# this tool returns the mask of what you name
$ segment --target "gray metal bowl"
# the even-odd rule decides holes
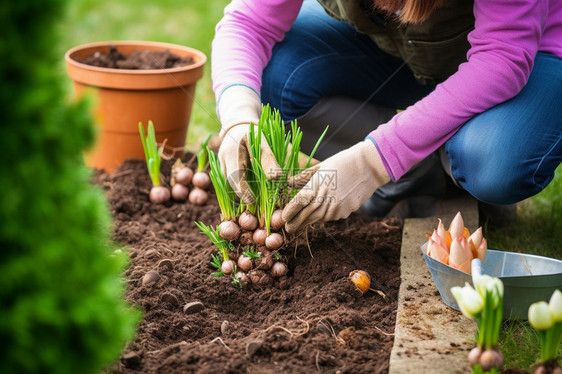
[[[501,279],[504,285],[504,319],[527,319],[528,309],[531,304],[538,301],[549,301],[552,294],[556,289],[562,290],[562,261],[541,256],[494,250],[489,249],[482,267],[482,273]],[[454,286],[464,286],[466,282],[472,285],[472,278],[470,274],[460,271],[430,257],[426,253],[427,242],[423,242],[420,248],[444,303],[455,310],[460,310],[450,290]]]

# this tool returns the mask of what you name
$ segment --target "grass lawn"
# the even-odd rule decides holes
[[[486,236],[489,240],[490,248],[542,255],[562,259],[562,203],[562,166],[559,166],[554,179],[542,192],[518,204],[518,212],[516,221],[507,227],[499,228],[486,228]]]
[[[65,76],[63,56],[66,50],[79,44],[108,40],[149,40],[175,43],[189,46],[203,51],[210,61],[211,43],[214,35],[214,27],[222,16],[224,6],[230,1],[224,0],[168,0],[154,1],[140,0],[133,2],[126,1],[90,0],[77,0],[70,3],[67,17],[61,17],[60,26],[63,36],[62,44],[58,46],[61,58],[60,66],[61,76]],[[536,196],[518,204],[518,216],[516,221],[508,227],[499,229],[485,226],[485,236],[488,240],[490,248],[543,255],[562,259],[562,175],[562,167],[559,167],[556,179],[542,192]],[[188,149],[195,150],[200,139],[210,132],[218,132],[220,126],[215,113],[214,96],[211,87],[210,62],[206,66],[204,77],[198,84],[188,135]],[[526,368],[532,363],[538,352],[538,338],[532,329],[525,323],[517,322],[506,325],[503,332],[502,348],[506,357],[506,364]],[[531,355],[522,355],[522,350],[535,353]],[[71,82],[68,78],[69,95],[71,93]]]

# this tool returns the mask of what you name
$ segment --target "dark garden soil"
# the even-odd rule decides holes
[[[114,238],[128,249],[131,263],[125,274],[127,285],[127,300],[142,310],[144,315],[136,337],[123,351],[119,361],[109,372],[118,373],[388,373],[396,315],[398,290],[400,281],[399,260],[401,237],[401,223],[398,219],[369,220],[353,214],[349,219],[323,225],[315,225],[308,230],[309,249],[303,236],[285,250],[290,272],[269,288],[240,290],[224,277],[211,276],[210,256],[217,251],[208,238],[195,227],[194,220],[215,226],[219,223],[219,209],[213,194],[206,206],[195,206],[187,202],[169,202],[163,205],[150,204],[148,198],[150,182],[144,161],[128,160],[112,174],[96,173],[95,182],[103,187],[110,205],[115,227]],[[350,272],[360,268],[368,271],[374,279],[370,287],[384,291],[386,299],[372,290],[362,296],[347,277]],[[156,271],[161,278],[154,283],[143,283],[142,278],[150,271]],[[164,161],[162,167],[165,180],[169,181],[172,161]]]
[[[110,50],[107,54],[96,52],[83,60],[77,59],[79,62],[94,66],[108,68],[141,70],[171,68],[189,65],[194,63],[193,59],[189,58],[184,58],[172,53],[168,50],[160,51],[136,50],[128,55],[124,55],[114,46],[110,46]]]

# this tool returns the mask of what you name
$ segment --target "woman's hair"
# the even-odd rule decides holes
[[[435,10],[442,4],[442,0],[373,0],[373,4],[376,9],[391,13],[399,12],[399,18],[402,23],[419,23],[425,21],[431,14]]]
[[[422,22],[428,18],[433,12],[436,9],[442,4],[442,0],[406,0],[400,16],[401,21],[405,23],[417,23]]]

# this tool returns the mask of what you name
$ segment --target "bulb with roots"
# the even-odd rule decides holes
[[[482,353],[482,350],[479,346],[475,347],[469,352],[468,356],[468,360],[471,366],[474,366],[479,363],[480,357]]]
[[[241,287],[243,288],[247,288],[251,285],[251,281],[249,275],[241,271],[240,271],[236,273],[235,277],[238,281],[239,282]]]
[[[268,249],[272,250],[276,250],[280,248],[283,244],[284,240],[282,236],[278,233],[271,233],[266,239],[265,244]]]
[[[238,268],[243,271],[248,272],[251,270],[253,265],[252,260],[251,258],[243,254],[239,256],[237,264],[238,264]]]
[[[274,230],[280,230],[285,224],[285,222],[282,217],[282,211],[281,209],[277,209],[272,213],[271,220],[271,228]]]
[[[494,368],[500,368],[503,364],[503,355],[498,350],[494,349],[487,349],[482,352],[479,358],[479,362],[481,366],[484,371],[488,371]]]
[[[261,246],[265,245],[266,240],[267,236],[267,231],[264,229],[256,229],[253,234],[252,238],[254,242],[256,245]]]
[[[240,229],[236,223],[230,220],[226,221],[223,221],[219,226],[219,236],[224,239],[227,240],[232,241],[238,239],[240,235]]]
[[[287,265],[280,261],[276,261],[273,265],[271,269],[271,274],[274,278],[278,278],[282,277],[286,275],[288,271]]]
[[[551,360],[549,361],[541,364],[534,369],[533,374],[562,374],[562,367],[558,366],[557,362],[555,360]]]
[[[238,219],[238,223],[242,229],[250,231],[255,231],[258,227],[258,220],[256,216],[247,211],[245,211],[240,215]]]
[[[205,189],[209,187],[211,183],[210,177],[209,176],[206,172],[202,171],[198,171],[193,175],[192,182],[195,187],[197,187],[201,189]]]
[[[191,183],[194,173],[192,169],[186,166],[184,166],[177,171],[175,178],[176,183],[179,183],[185,186],[187,186]]]
[[[260,251],[261,253],[260,257],[255,261],[256,265],[256,269],[263,270],[270,270],[274,262],[273,255],[268,249],[264,248],[264,249]]]
[[[149,198],[151,202],[156,203],[162,203],[168,201],[170,198],[170,192],[166,187],[160,186],[156,186],[152,187],[149,194]]]
[[[273,277],[262,270],[251,270],[248,274],[249,277],[251,282],[254,286],[262,288],[263,287],[267,287],[272,285],[273,283]]]
[[[253,236],[252,232],[246,231],[245,231],[241,233],[239,239],[239,244],[243,246],[253,245],[253,241],[252,236]]]
[[[189,195],[189,202],[195,205],[203,205],[207,202],[208,198],[208,193],[204,190],[200,188],[194,188]]]
[[[183,201],[187,199],[189,191],[187,187],[184,185],[180,183],[176,183],[172,188],[171,194],[175,201]]]
[[[233,273],[236,263],[232,260],[225,260],[221,265],[221,270],[225,275],[229,275]]]

